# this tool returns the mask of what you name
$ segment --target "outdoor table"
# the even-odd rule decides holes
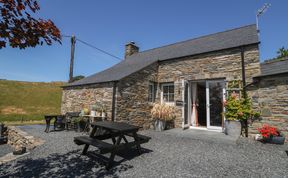
[[[101,121],[92,123],[91,124],[93,128],[89,136],[80,136],[74,138],[74,142],[79,145],[85,144],[82,154],[86,156],[89,146],[91,145],[98,148],[99,154],[111,153],[109,160],[106,166],[106,169],[109,169],[114,161],[114,158],[117,153],[122,150],[128,150],[136,146],[139,154],[141,154],[141,148],[140,144],[148,142],[151,138],[147,136],[137,134],[140,127],[127,124],[127,123],[114,122],[106,121]],[[134,138],[134,141],[128,142],[126,136]],[[112,139],[112,144],[103,140]],[[124,143],[121,143],[122,139],[124,140]]]
[[[55,119],[54,124],[54,131],[55,129],[56,123],[58,119],[58,118],[62,118],[63,120],[64,116],[62,115],[46,115],[44,116],[46,123],[46,127],[45,132],[47,132],[48,134],[50,127],[50,123],[52,119]]]

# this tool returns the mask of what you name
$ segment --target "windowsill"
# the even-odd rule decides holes
[[[175,106],[175,102],[174,101],[172,102],[163,102],[163,103],[171,106]]]

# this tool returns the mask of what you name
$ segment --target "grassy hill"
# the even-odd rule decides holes
[[[39,82],[25,82],[4,80],[0,80],[0,121],[17,121],[22,119],[27,120],[43,120],[43,114],[59,114],[60,112],[62,89],[59,87],[65,84],[61,82],[53,82],[49,83]]]

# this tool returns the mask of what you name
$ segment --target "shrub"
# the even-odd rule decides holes
[[[169,121],[174,119],[175,117],[175,108],[176,107],[165,104],[161,104],[155,103],[153,106],[152,111],[151,109],[151,114],[154,119],[159,119],[165,121]]]
[[[249,119],[255,117],[259,117],[259,113],[252,110],[252,104],[250,99],[248,98],[238,98],[236,93],[232,93],[231,96],[229,96],[228,100],[225,102],[224,103],[226,109],[225,113],[224,113],[227,120],[237,120],[241,121]]]

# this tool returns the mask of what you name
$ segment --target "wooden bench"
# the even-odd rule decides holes
[[[75,144],[80,145],[85,145],[83,144],[91,145],[97,148],[98,148],[100,154],[104,154],[112,151],[114,147],[114,145],[103,141],[101,141],[110,138],[114,135],[112,134],[109,135],[101,135],[93,137],[86,136],[82,136],[74,137],[74,140]],[[146,143],[152,138],[147,136],[138,134],[138,140],[140,144]],[[136,142],[129,142],[131,143],[125,142],[127,143],[121,143],[118,148],[118,150],[124,149],[125,147],[129,147],[136,146]],[[132,134],[127,134],[127,136],[129,136],[133,137]]]
[[[104,154],[108,152],[111,152],[114,146],[112,146],[114,145],[103,141],[92,138],[88,136],[78,136],[80,137],[76,137],[75,136],[74,141],[77,145],[81,145],[86,144],[91,145],[97,148],[98,148],[100,154]]]
[[[139,134],[137,134],[138,138],[141,143],[145,143],[150,142],[148,141],[152,138],[151,137]],[[133,134],[129,133],[125,134],[126,135],[132,137],[133,137]]]

